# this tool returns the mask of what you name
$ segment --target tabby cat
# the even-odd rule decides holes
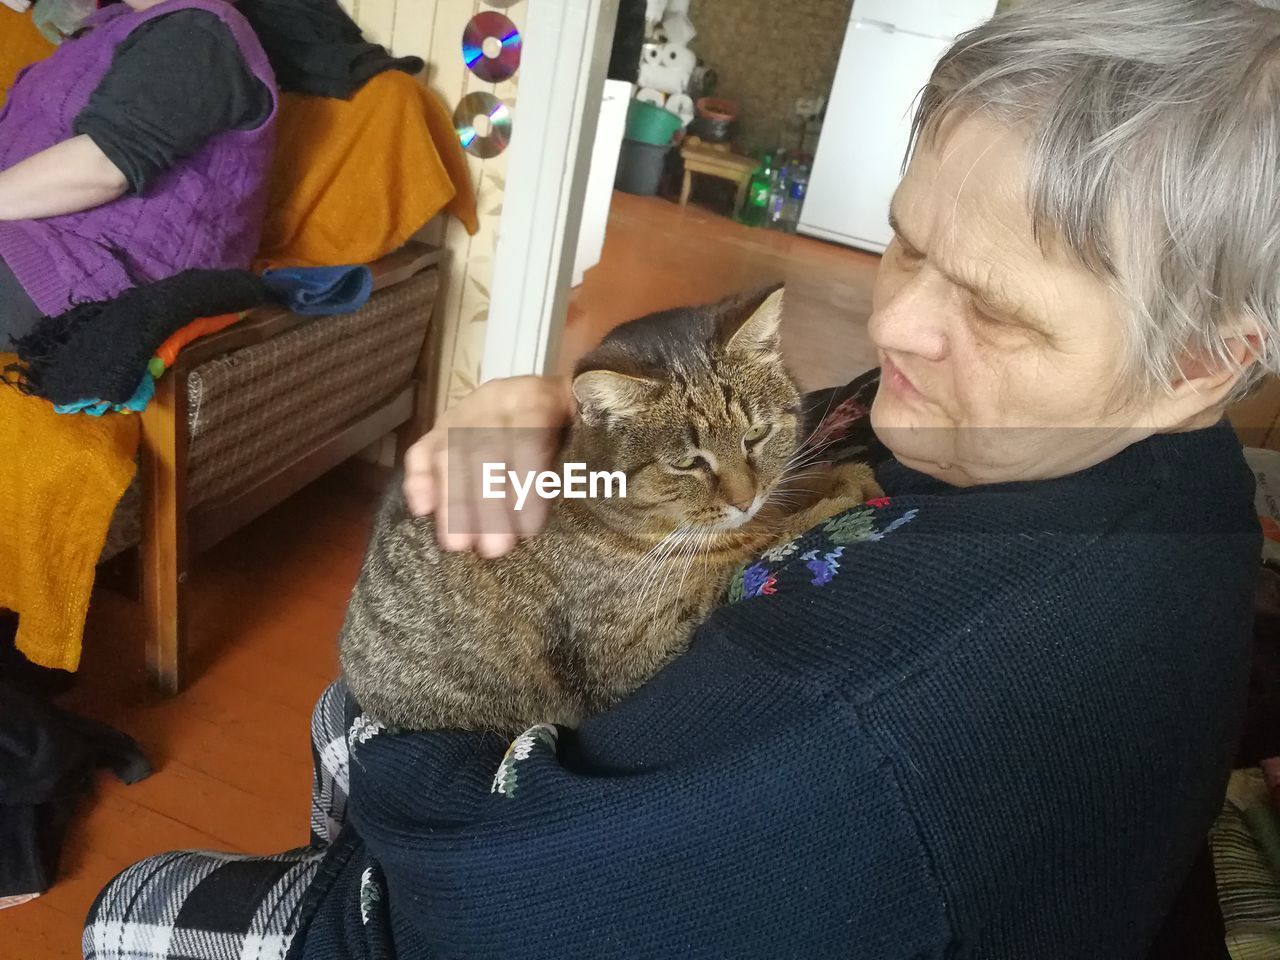
[[[543,531],[498,560],[437,549],[432,518],[410,518],[397,484],[382,507],[341,634],[341,661],[347,683],[367,715],[400,729],[458,728],[513,733],[539,722],[574,723],[630,694],[684,648],[692,631],[720,599],[734,570],[749,557],[862,501],[875,487],[868,467],[854,464],[807,475],[796,468],[805,455],[798,434],[799,395],[778,351],[782,290],[775,288],[715,305],[657,313],[617,328],[579,365],[572,385],[581,411],[562,448],[562,461],[626,474],[627,497],[556,500]],[[809,505],[788,514],[785,509],[803,494]]]

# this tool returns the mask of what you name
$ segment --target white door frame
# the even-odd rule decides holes
[[[593,146],[617,15],[618,0],[531,0],[527,7],[521,71],[508,156],[506,186],[493,267],[491,294],[480,380],[548,371],[554,364],[564,322]]]

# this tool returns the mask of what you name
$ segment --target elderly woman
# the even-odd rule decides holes
[[[185,269],[246,267],[256,251],[265,204],[276,100],[273,75],[258,40],[245,20],[225,0],[131,0],[100,9],[50,57],[31,66],[19,77],[0,116],[0,352],[42,316],[61,313],[80,301],[109,299],[134,286],[166,278]]]
[[[1260,372],[1280,367],[1280,13],[1242,0],[1076,0],[1030,4],[962,37],[938,65],[920,104],[913,156],[891,208],[896,235],[881,264],[869,327],[882,363],[878,390],[828,398],[847,415],[866,397],[872,429],[889,452],[877,471],[888,498],[863,509],[861,535],[836,526],[813,531],[799,550],[762,557],[773,587],[720,608],[698,631],[691,648],[627,701],[569,733],[536,728],[512,746],[469,732],[383,732],[334,687],[315,713],[317,847],[263,862],[185,853],[143,861],[112,882],[91,912],[85,938],[87,958],[209,958],[249,940],[300,958],[949,958],[1137,960],[1148,954],[1218,810],[1241,723],[1258,538],[1251,478],[1222,411]],[[409,456],[405,495],[419,513],[439,509],[445,429],[473,425],[560,426],[573,412],[563,382],[531,378],[489,384],[451,411]],[[445,546],[501,554],[517,536],[450,532]],[[551,451],[511,452],[518,469],[545,467]]]

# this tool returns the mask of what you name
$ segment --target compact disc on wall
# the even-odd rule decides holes
[[[465,28],[462,39],[462,51],[465,63],[476,76],[488,82],[500,82],[513,76],[520,64],[522,41],[519,31],[513,22],[502,14],[487,10],[475,15]]]
[[[510,140],[512,129],[511,112],[503,102],[488,92],[476,92],[468,95],[460,101],[453,114],[453,122],[462,146],[473,155],[483,159],[497,156],[505,150]]]

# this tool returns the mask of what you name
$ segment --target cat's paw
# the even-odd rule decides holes
[[[837,499],[851,503],[862,503],[885,496],[883,490],[876,481],[873,469],[865,463],[850,462],[837,465],[832,471],[832,487],[827,499]]]

